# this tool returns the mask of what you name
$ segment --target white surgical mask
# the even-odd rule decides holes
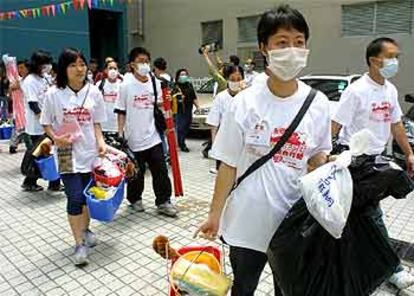
[[[305,68],[307,64],[307,60],[309,53],[308,49],[293,47],[289,47],[289,48],[270,50],[267,57],[268,67],[272,73],[280,79],[284,81],[288,81],[293,79],[297,77],[300,72]]]
[[[93,74],[87,74],[87,78],[89,82],[92,82],[93,80]]]
[[[113,80],[117,78],[118,76],[118,71],[115,69],[110,69],[108,72],[108,77]]]
[[[241,91],[241,85],[240,81],[238,82],[228,81],[228,86],[229,88],[232,92],[236,92],[237,93]]]
[[[45,77],[45,75],[50,73],[52,69],[52,65],[50,64],[46,64],[42,66],[41,72],[43,77]]]
[[[150,65],[147,63],[136,63],[135,65],[135,69],[140,76],[147,76],[151,71]]]
[[[397,58],[392,58],[390,59],[384,59],[383,63],[383,67],[380,69],[380,73],[385,79],[389,79],[393,77],[398,73],[399,67],[399,62]]]

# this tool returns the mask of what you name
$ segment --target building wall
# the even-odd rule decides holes
[[[56,58],[63,48],[68,47],[75,47],[80,49],[89,60],[90,56],[90,42],[88,13],[87,9],[75,11],[71,7],[65,15],[60,14],[54,17],[42,17],[34,19],[30,18],[25,19],[9,20],[0,22],[0,53],[9,53],[16,56],[20,59],[30,57],[33,51],[40,49],[48,50]],[[60,3],[63,1],[37,0],[28,1],[24,0],[0,0],[0,11],[18,10],[23,8],[36,7],[53,3]],[[108,6],[103,9],[124,12],[124,19],[121,27],[122,33],[125,36],[121,46],[123,53],[127,48],[127,20],[125,6],[117,4],[115,0],[115,4],[112,8]],[[124,61],[125,55],[123,55],[119,58]]]
[[[144,45],[150,49],[154,57],[163,56],[169,61],[170,71],[183,66],[189,68],[193,76],[206,76],[206,66],[204,60],[197,52],[201,42],[201,22],[219,20],[223,20],[224,48],[222,54],[226,59],[229,55],[237,52],[238,44],[238,28],[237,17],[257,15],[268,9],[274,7],[283,1],[258,0],[253,1],[249,0],[173,0],[153,0],[144,2],[144,39],[138,43]],[[314,73],[338,74],[347,73],[363,73],[366,69],[364,57],[366,45],[374,38],[379,36],[361,37],[341,37],[341,5],[362,2],[358,0],[319,0],[315,1],[304,0],[300,1],[284,1],[301,10],[308,20],[311,30],[311,38],[309,44],[311,52],[309,66],[303,74]],[[402,95],[409,92],[414,93],[414,83],[411,77],[414,67],[414,35],[404,34],[389,35],[397,40],[402,44],[401,71],[395,81]]]

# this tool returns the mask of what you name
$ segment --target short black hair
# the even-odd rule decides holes
[[[145,48],[141,47],[136,47],[132,49],[129,54],[129,63],[134,62],[137,56],[142,55],[146,55],[150,61],[150,58],[151,60],[150,54]]]
[[[178,70],[177,70],[175,78],[175,82],[178,82],[179,77],[181,72],[183,72],[183,71],[187,73],[188,76],[189,74],[189,73],[187,69],[186,68],[182,68]]]
[[[34,74],[41,75],[42,67],[42,66],[47,64],[51,64],[53,60],[51,56],[48,52],[42,50],[38,50],[33,53],[31,57],[30,62],[29,73]]]
[[[240,58],[239,57],[235,55],[231,55],[229,58],[230,62],[236,66],[239,66],[240,62]]]
[[[57,63],[53,62],[52,65],[52,71],[56,74],[58,70],[58,66]]]
[[[370,57],[378,57],[378,56],[382,51],[384,43],[391,43],[397,46],[398,46],[398,44],[394,39],[386,37],[381,37],[374,40],[367,46],[366,53],[366,61],[368,66],[370,66],[370,60],[369,62]]]
[[[153,64],[155,68],[156,68],[162,71],[166,71],[167,67],[167,63],[165,59],[161,57],[160,57],[156,59],[155,59]]]
[[[104,69],[107,69],[110,63],[115,63],[117,66],[118,68],[118,63],[113,59],[111,60],[107,60],[109,61],[105,62],[104,67]]]
[[[98,60],[95,58],[91,58],[89,62],[89,64],[98,64]]]
[[[87,61],[85,57],[78,49],[72,48],[67,48],[63,50],[58,59],[58,64],[57,75],[56,79],[57,87],[62,89],[66,87],[68,83],[67,69],[70,64],[76,62],[77,59],[80,58],[84,61],[85,64],[87,64]],[[85,82],[86,80],[86,74],[85,76]]]
[[[309,39],[310,33],[309,27],[303,15],[296,9],[292,8],[288,5],[281,5],[275,9],[265,12],[260,18],[257,29],[258,44],[267,44],[269,38],[277,32],[280,28],[289,29],[294,29],[301,33],[305,34],[305,38],[306,42]]]
[[[240,73],[243,79],[244,79],[244,71],[242,67],[241,66],[237,66],[233,64],[227,64],[224,66],[223,73],[223,77],[227,80],[228,80],[231,74],[238,72]]]
[[[25,64],[27,67],[29,65],[29,61],[26,59],[21,59],[23,60],[18,60],[17,63],[17,65]]]

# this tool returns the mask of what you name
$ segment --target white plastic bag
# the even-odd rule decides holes
[[[347,151],[341,154],[336,161],[325,164],[314,171],[304,176],[299,179],[299,187],[308,209],[310,213],[318,222],[321,226],[337,239],[341,237],[344,226],[345,227],[352,203],[353,185],[351,175],[347,167],[351,161],[351,153]]]
[[[367,153],[375,140],[374,136],[368,129],[364,129],[354,135],[350,140],[350,151],[346,151],[339,155],[335,161],[326,164],[299,179],[299,188],[310,213],[318,222],[321,226],[337,239],[341,238],[343,230],[346,224],[352,203],[353,195],[353,182],[348,167],[351,163],[352,157]]]

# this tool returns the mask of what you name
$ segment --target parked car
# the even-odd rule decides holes
[[[339,101],[342,93],[349,85],[359,79],[362,75],[356,74],[352,75],[310,75],[299,78],[301,80],[310,86],[324,93],[328,98],[330,102],[330,113],[332,117],[335,114],[337,107]]]
[[[214,80],[210,79],[197,90],[197,95],[199,102],[200,106],[200,110],[193,109],[193,120],[191,126],[191,130],[200,131],[205,131],[211,129],[206,123],[207,117],[209,113],[213,103],[214,84]]]

